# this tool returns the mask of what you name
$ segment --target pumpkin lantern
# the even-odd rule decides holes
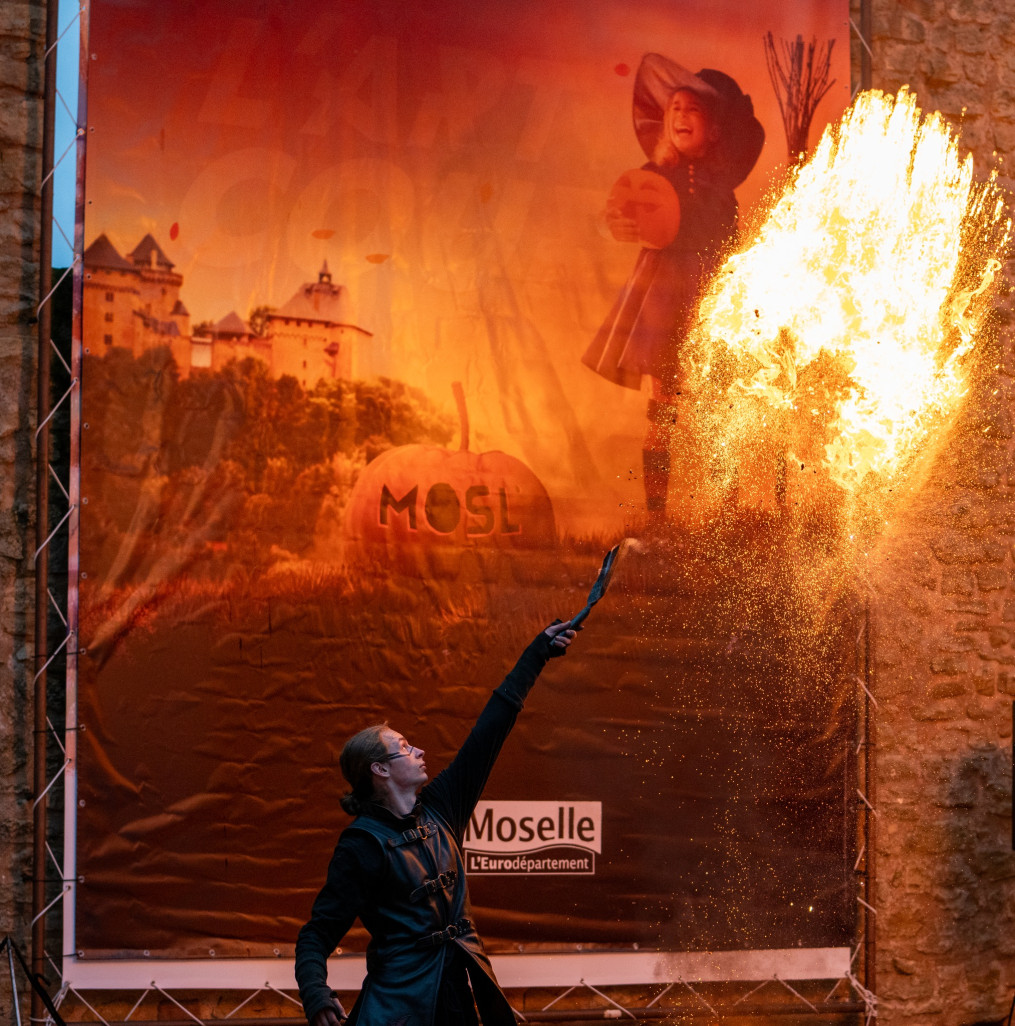
[[[670,244],[676,236],[680,225],[680,210],[679,199],[673,185],[663,176],[655,172],[643,169],[633,169],[621,175],[610,191],[607,201],[607,208],[618,212],[636,223],[640,244],[645,248],[660,249]]]
[[[461,383],[452,385],[459,413],[461,437],[459,450],[429,445],[407,445],[385,451],[363,469],[353,489],[344,515],[343,538],[373,556],[380,547],[399,566],[416,572],[454,574],[462,550],[510,550],[552,547],[556,537],[552,504],[542,483],[523,462],[501,451],[470,452],[468,415]]]

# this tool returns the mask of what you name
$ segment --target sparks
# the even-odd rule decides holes
[[[1012,228],[996,180],[974,184],[972,156],[960,157],[956,137],[939,114],[924,115],[905,89],[894,98],[878,92],[862,93],[838,125],[826,130],[812,157],[798,170],[749,246],[726,262],[703,299],[691,345],[691,382],[717,402],[699,404],[701,436],[745,463],[762,438],[794,463],[821,466],[828,480],[847,492],[898,477],[925,445],[931,433],[953,414],[967,389],[968,357],[976,342]]]

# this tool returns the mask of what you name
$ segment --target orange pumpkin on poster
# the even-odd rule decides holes
[[[676,236],[680,225],[680,208],[679,199],[673,185],[663,176],[655,172],[639,168],[630,170],[620,176],[610,191],[607,201],[607,209],[616,211],[636,224],[640,243],[645,248],[661,249],[670,244]]]
[[[470,452],[467,411],[461,384],[453,384],[461,425],[461,444],[457,450],[429,445],[404,445],[382,453],[361,471],[346,508],[342,532],[344,540],[363,547],[368,556],[383,551],[400,569],[445,575],[454,565],[453,552],[468,549],[512,550],[550,548],[557,538],[551,500],[539,479],[523,462],[501,451]]]

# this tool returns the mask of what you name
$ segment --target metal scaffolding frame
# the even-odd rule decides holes
[[[155,994],[180,1010],[179,1026],[204,1023],[173,994],[200,988],[241,994],[232,1011],[213,1020],[239,1023],[299,1022],[301,1011],[290,1018],[248,1019],[236,1016],[258,995],[272,991],[282,1002],[296,1006],[290,968],[279,960],[232,960],[243,965],[223,983],[227,959],[200,962],[121,961],[87,969],[74,948],[76,764],[78,724],[76,703],[78,640],[78,513],[81,504],[79,450],[82,345],[80,315],[84,271],[82,210],[86,97],[83,75],[77,115],[72,112],[58,88],[55,58],[59,41],[78,25],[83,45],[88,40],[88,0],[80,0],[77,13],[60,34],[58,0],[47,3],[38,334],[38,380],[36,445],[35,660],[34,692],[32,933],[31,972],[38,978],[53,968],[62,981],[56,1004],[73,997],[95,1016],[95,1021],[114,1026],[84,996],[91,989],[134,990],[140,994],[124,1021],[143,1022],[132,1017]],[[508,993],[538,986],[557,990],[539,1011],[518,1012],[522,1022],[544,1022],[610,1018],[659,1019],[675,1010],[662,999],[678,994],[691,1002],[680,1006],[682,1014],[709,1016],[785,1011],[801,1014],[863,1014],[868,1025],[876,1016],[876,712],[872,628],[869,604],[857,642],[856,814],[858,854],[856,861],[858,942],[854,949],[792,949],[777,952],[689,953],[569,953],[551,956],[494,956]],[[53,178],[56,167],[69,158],[77,161],[77,218],[70,232],[53,217]],[[52,336],[52,299],[68,275],[73,275],[75,315],[71,353],[63,352]],[[860,75],[852,93],[871,87],[871,0],[860,0],[860,24],[849,21],[860,47]],[[53,725],[48,700],[54,665],[66,658],[64,722]],[[333,984],[355,988],[362,977],[361,957],[333,959]],[[55,283],[52,274],[52,232],[56,229],[73,249],[73,263]],[[54,851],[49,808],[52,791],[61,784],[64,809],[62,851]],[[54,153],[54,122],[60,106],[75,123],[74,142],[59,156]],[[66,545],[67,593],[55,589],[50,554]],[[57,904],[63,912],[57,955],[47,948],[47,922]],[[758,993],[771,984],[793,1000],[779,1008],[757,1002]],[[56,423],[65,433],[66,464],[51,458],[51,431]],[[819,979],[835,982],[822,1001],[802,994]],[[594,1008],[555,1007],[579,992],[595,1001]],[[39,996],[33,992],[32,1021],[52,1022]],[[640,983],[649,992],[635,1005],[627,992]],[[729,990],[719,1002],[706,988],[718,982]],[[87,45],[80,46],[82,69],[88,58]],[[12,960],[11,981],[18,1001]]]
[[[38,979],[48,968],[46,941],[47,915],[68,894],[69,886],[63,875],[63,860],[51,846],[50,793],[63,779],[73,760],[66,747],[73,734],[62,722],[58,727],[50,716],[49,691],[53,676],[50,669],[63,658],[71,663],[77,646],[75,568],[68,563],[68,589],[61,595],[51,557],[65,548],[70,561],[75,559],[73,542],[77,521],[77,468],[74,459],[67,460],[65,447],[53,459],[52,432],[57,425],[63,433],[58,441],[73,445],[79,398],[79,376],[72,371],[72,357],[53,339],[53,298],[70,275],[76,289],[80,287],[82,241],[75,225],[64,226],[54,215],[54,175],[63,162],[83,159],[83,128],[58,88],[56,68],[60,39],[78,25],[84,6],[60,33],[58,0],[47,0],[46,13],[41,200],[40,204],[39,279],[37,374],[36,483],[35,613],[34,644],[33,845],[31,947],[31,972]],[[58,231],[74,255],[70,266],[53,282],[53,232]],[[61,154],[55,154],[55,123],[61,107],[74,125],[73,141]],[[43,1021],[45,1010],[40,996],[33,991],[31,1013],[33,1021]],[[52,395],[58,374],[67,378],[57,399]]]

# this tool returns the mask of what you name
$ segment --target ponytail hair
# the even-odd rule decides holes
[[[341,807],[350,815],[357,816],[363,811],[363,806],[373,798],[374,790],[373,776],[371,765],[389,753],[380,733],[388,728],[386,723],[369,726],[360,731],[348,740],[342,748],[339,759],[341,771],[351,789],[340,800]]]

